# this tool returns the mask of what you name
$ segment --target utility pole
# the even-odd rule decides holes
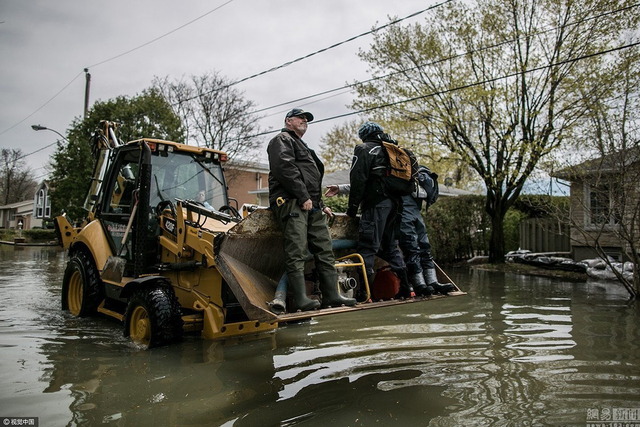
[[[91,77],[88,67],[84,69],[86,80],[85,89],[84,110],[84,118],[86,119],[87,114],[89,106],[89,102],[90,86]]]

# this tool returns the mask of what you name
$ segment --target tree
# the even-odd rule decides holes
[[[598,54],[616,43],[625,30],[635,28],[639,15],[623,8],[631,6],[631,2],[610,0],[589,0],[582,2],[543,0],[479,0],[475,4],[452,2],[437,9],[424,25],[397,26],[376,35],[370,50],[360,54],[362,59],[369,63],[375,80],[357,87],[358,98],[352,107],[363,110],[384,108],[385,115],[413,122],[420,127],[427,143],[442,145],[476,172],[486,189],[486,210],[491,218],[490,261],[497,262],[504,260],[504,235],[503,222],[506,212],[519,196],[524,184],[541,159],[560,146],[565,135],[585,111],[585,93],[580,90],[585,80],[602,64],[603,58]]]
[[[358,137],[358,129],[361,123],[354,120],[338,125],[334,126],[329,132],[321,137],[320,145],[321,145],[320,155],[325,165],[325,173],[333,172],[350,168],[353,155],[353,147],[362,141]]]
[[[415,124],[397,120],[387,122],[382,118],[373,117],[368,119],[350,121],[333,127],[328,133],[321,137],[321,150],[320,154],[327,172],[333,172],[350,168],[353,154],[353,147],[362,142],[358,137],[358,130],[360,125],[368,120],[379,123],[387,133],[391,135],[403,147],[411,149],[416,156],[420,164],[426,165],[433,171],[439,174],[442,180],[449,177],[457,187],[473,187],[476,183],[473,179],[468,166],[444,152],[441,147],[427,144],[421,139],[422,135],[414,130]]]
[[[90,139],[102,120],[108,120],[120,124],[118,137],[125,142],[145,137],[171,140],[182,143],[184,135],[180,121],[159,93],[155,89],[150,89],[135,97],[120,96],[109,101],[97,102],[92,106],[85,119],[76,118],[67,132],[68,144],[59,143],[56,151],[52,157],[52,174],[51,178],[52,196],[52,208],[54,213],[65,211],[70,218],[77,220],[83,219],[86,213],[83,208],[86,196],[92,177],[94,161]]]
[[[21,149],[10,149],[2,148],[0,152],[0,203],[5,205],[33,198],[35,189],[37,184],[33,177],[33,174],[30,168],[26,167]]]
[[[572,212],[570,216],[571,236],[575,245],[590,247],[594,253],[604,260],[633,297],[640,295],[640,275],[637,268],[640,264],[640,186],[637,181],[640,170],[640,54],[636,51],[624,51],[611,58],[605,66],[594,75],[586,89],[593,94],[588,109],[575,133],[581,151],[588,154],[590,159],[577,165],[558,163],[565,168],[555,174],[571,181]],[[614,266],[609,254],[612,247],[621,247],[624,259],[632,261],[635,266],[633,282]]]
[[[189,141],[193,141],[199,146],[204,146],[225,151],[231,160],[241,156],[248,161],[252,153],[261,146],[261,142],[253,136],[259,131],[258,122],[259,117],[250,111],[254,109],[254,103],[246,99],[241,91],[234,88],[229,80],[215,72],[197,76],[192,76],[187,80],[183,79],[171,82],[168,78],[161,79],[156,77],[153,83],[155,88],[161,92],[176,115],[180,117],[184,126]]]

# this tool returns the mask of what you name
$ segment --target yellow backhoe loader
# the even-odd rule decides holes
[[[339,279],[336,285],[345,296],[365,295],[355,307],[337,307],[301,312],[290,306],[287,299],[281,234],[268,209],[240,209],[229,204],[223,168],[227,154],[217,150],[154,139],[141,139],[122,144],[117,137],[115,123],[103,122],[93,138],[95,158],[94,173],[85,204],[87,216],[82,224],[74,228],[64,215],[56,218],[56,227],[62,246],[68,250],[69,258],[62,285],[62,308],[79,317],[100,313],[122,321],[125,335],[142,347],[165,345],[181,338],[185,332],[199,332],[207,340],[274,330],[279,324],[324,315],[425,301],[442,297],[373,301],[360,255],[353,253],[358,223],[343,215],[337,215],[330,228],[336,251]],[[313,262],[309,260],[307,272],[309,294],[314,294]],[[196,197],[202,191],[206,200]],[[464,295],[458,291],[448,295]]]

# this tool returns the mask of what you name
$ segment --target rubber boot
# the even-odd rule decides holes
[[[320,288],[322,295],[322,308],[346,306],[354,306],[356,303],[356,299],[352,298],[347,298],[341,295],[338,289],[337,282],[337,273],[333,272],[320,272],[319,275]]]
[[[308,298],[306,291],[306,287],[304,275],[304,272],[295,272],[291,273],[287,273],[288,279],[288,288],[293,295],[294,303],[298,310],[304,311],[308,311],[316,309],[320,307],[320,302],[316,300]]]
[[[436,272],[434,268],[431,268],[423,270],[424,277],[427,284],[433,288],[435,292],[440,294],[445,295],[456,290],[456,288],[450,283],[441,284],[438,281]]]
[[[417,296],[430,296],[434,294],[434,287],[426,285],[425,279],[421,271],[409,276],[409,280]]]
[[[398,269],[392,271],[397,275],[400,280],[400,288],[398,294],[396,294],[395,299],[407,299],[415,297],[415,293],[413,288],[410,283],[407,274],[406,269]]]

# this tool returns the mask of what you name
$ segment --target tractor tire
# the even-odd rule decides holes
[[[134,292],[129,301],[125,315],[124,328],[124,334],[129,337],[135,344],[144,348],[151,348],[169,344],[182,339],[183,329],[180,306],[172,290],[167,287],[152,287],[138,290]]]
[[[62,289],[62,310],[69,310],[72,315],[76,317],[85,317],[96,313],[98,306],[104,298],[104,287],[99,275],[98,271],[92,258],[83,251],[77,251],[71,257],[65,270]]]

